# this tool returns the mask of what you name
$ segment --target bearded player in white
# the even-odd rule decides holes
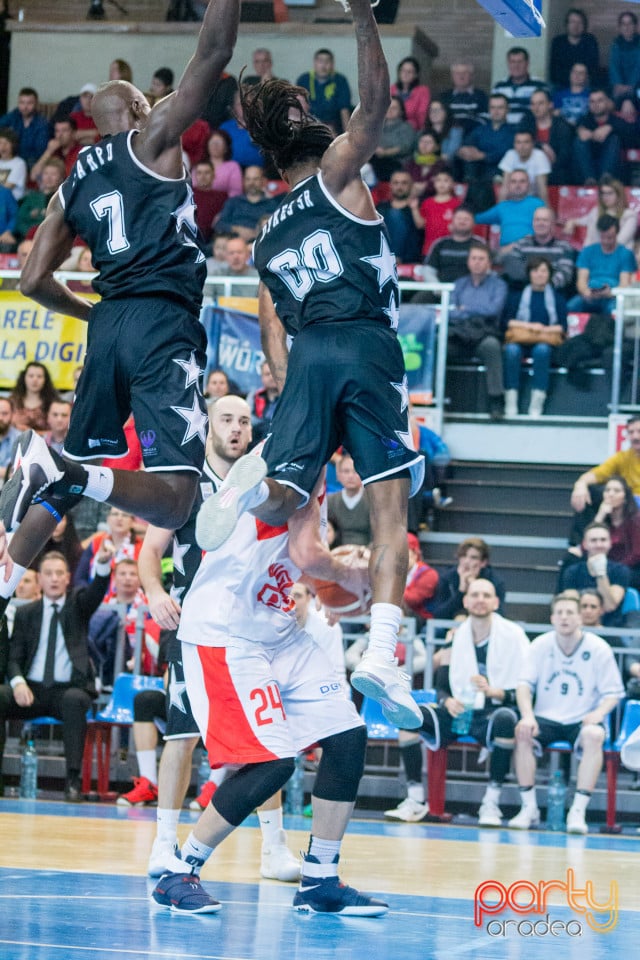
[[[179,632],[186,681],[192,708],[212,764],[243,764],[221,784],[172,865],[172,870],[161,877],[152,895],[156,903],[182,913],[214,913],[222,906],[201,887],[198,872],[216,847],[260,804],[289,780],[297,753],[317,742],[323,753],[312,794],[313,820],[308,852],[303,857],[301,882],[292,904],[297,911],[338,914],[345,916],[378,916],[388,911],[386,904],[339,882],[338,865],[341,842],[352,811],[364,765],[367,731],[353,704],[346,697],[330,657],[297,623],[290,591],[302,568],[313,577],[337,582],[361,596],[365,591],[366,570],[333,557],[320,536],[320,506],[317,494],[283,526],[273,527],[245,513],[227,544],[204,557],[183,606]]]

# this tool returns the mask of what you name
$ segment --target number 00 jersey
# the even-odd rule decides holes
[[[326,188],[320,173],[299,183],[283,200],[264,226],[254,245],[254,262],[262,280],[269,289],[278,315],[288,333],[293,336],[306,324],[369,319],[386,323],[393,328],[397,328],[399,299],[396,264],[383,218],[373,221],[358,218],[339,205]]]
[[[206,271],[205,261],[196,241],[195,209],[191,187],[186,178],[174,180],[155,173],[143,165],[133,152],[133,139],[138,131],[128,131],[106,138],[81,152],[68,178],[63,184],[59,194],[66,222],[91,248],[94,266],[100,272],[93,284],[96,291],[104,298],[167,294],[182,301],[195,313],[199,310]]]

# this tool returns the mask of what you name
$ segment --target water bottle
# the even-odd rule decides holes
[[[197,773],[198,795],[202,792],[204,786],[209,780],[211,772],[211,769],[206,750],[203,750],[201,759],[198,768]]]
[[[286,785],[286,796],[285,811],[290,814],[299,815],[303,815],[304,805],[304,779],[303,756],[299,754],[295,759],[295,764],[293,773]]]
[[[549,785],[547,795],[547,828],[552,831],[564,831],[565,827],[565,816],[566,794],[567,790],[562,772],[558,770],[555,773],[552,781]]]
[[[459,736],[468,736],[471,725],[476,694],[476,689],[469,685],[462,690],[460,699],[465,708],[463,712],[453,719],[452,732]]]
[[[20,798],[27,799],[35,799],[37,794],[38,757],[31,732],[29,731],[21,757],[21,770],[19,794]]]

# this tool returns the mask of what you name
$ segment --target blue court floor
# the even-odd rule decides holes
[[[124,960],[128,958],[174,958],[218,960],[357,960],[486,958],[490,960],[605,960],[637,952],[640,941],[640,838],[591,835],[586,838],[543,833],[517,834],[506,830],[490,831],[469,827],[392,824],[354,820],[345,843],[343,876],[355,885],[385,897],[391,906],[388,916],[374,920],[297,914],[291,908],[294,887],[269,881],[219,880],[217,876],[253,876],[260,835],[254,819],[236,833],[236,845],[215,853],[203,876],[205,887],[224,904],[220,914],[197,917],[178,916],[156,908],[148,899],[152,884],[143,874],[154,826],[154,810],[119,810],[108,806],[2,800],[0,804],[0,955],[3,960]],[[537,890],[541,880],[566,880],[566,868],[572,869],[579,891],[591,880],[592,901],[604,903],[615,879],[619,888],[619,912],[608,911],[614,925],[608,933],[593,932],[586,921],[584,894],[575,894],[572,909],[562,889],[542,915],[524,911],[520,916],[508,910],[474,925],[474,894],[479,883],[494,879],[504,890],[524,879]],[[292,850],[303,843],[309,822],[290,817],[287,826]],[[485,892],[485,903],[490,910],[498,893]],[[186,832],[195,819],[185,812],[183,819]],[[605,923],[605,914],[594,912],[594,922]],[[59,868],[65,857],[70,865]]]

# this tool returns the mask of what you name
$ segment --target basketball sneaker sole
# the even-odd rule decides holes
[[[234,531],[240,516],[244,511],[244,503],[246,496],[258,486],[266,475],[267,465],[260,457],[250,454],[239,459],[231,468],[224,482],[218,491],[204,502],[198,514],[196,522],[196,541],[204,551],[214,551],[224,544]]]

